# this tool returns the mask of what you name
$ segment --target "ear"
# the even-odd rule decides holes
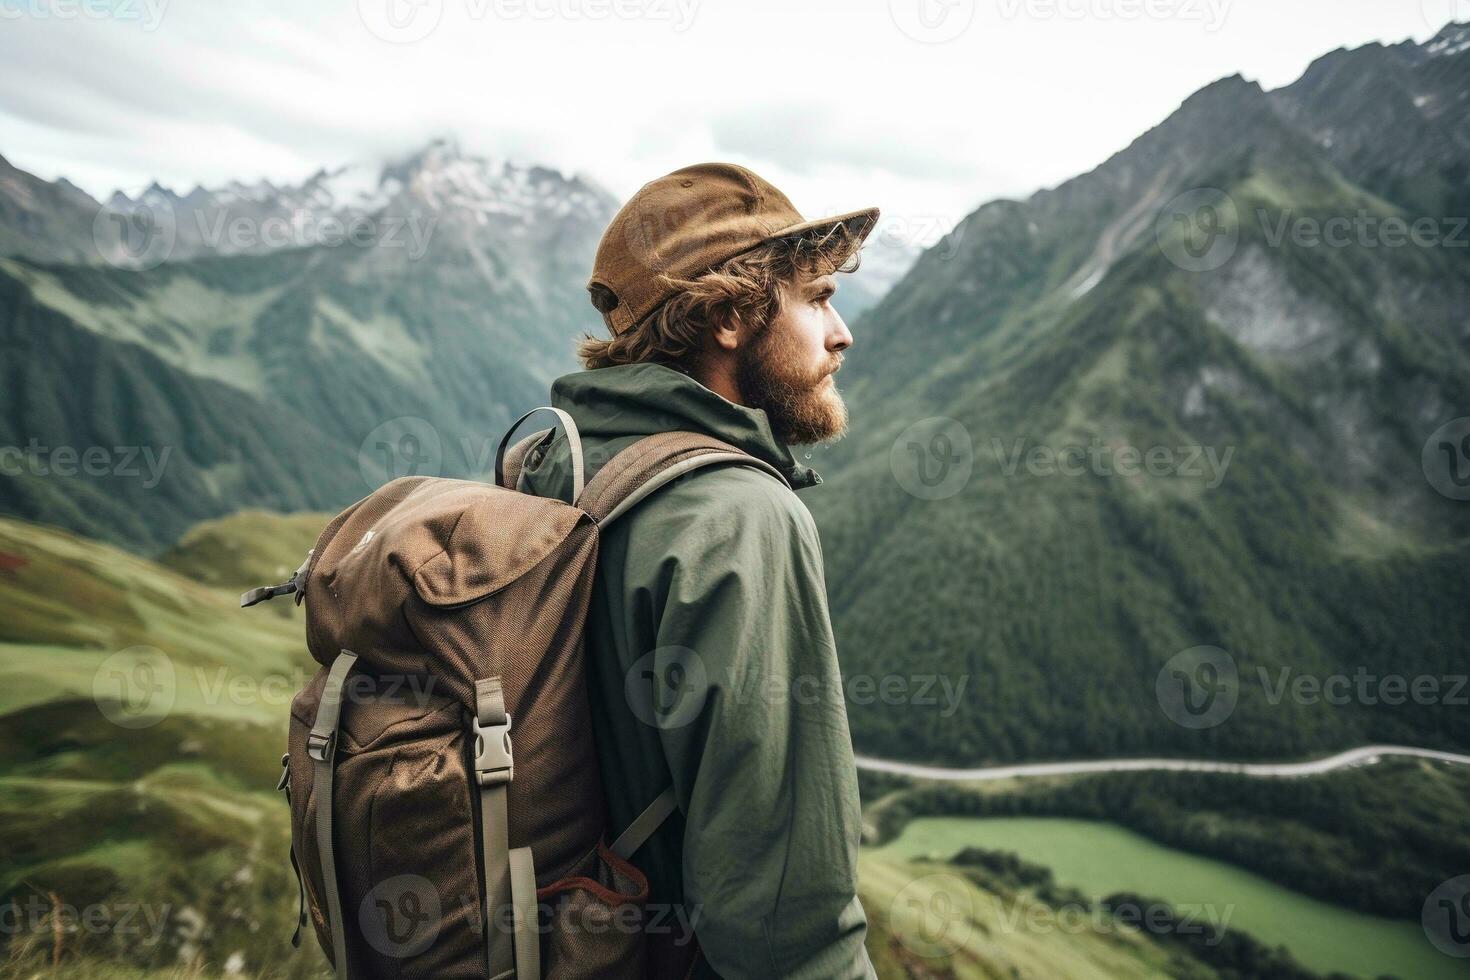
[[[727,351],[733,351],[739,346],[743,323],[735,312],[731,311],[727,313],[716,313],[712,318],[713,323],[712,340],[716,349]]]

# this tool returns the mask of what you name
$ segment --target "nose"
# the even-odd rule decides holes
[[[838,352],[843,351],[850,347],[853,342],[853,338],[840,314],[834,310],[831,315],[833,321],[829,330],[827,347],[829,351]]]

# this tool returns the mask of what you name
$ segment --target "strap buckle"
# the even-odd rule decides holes
[[[495,787],[513,780],[513,755],[510,731],[512,719],[507,713],[504,723],[482,726],[477,718],[472,718],[472,730],[475,736],[475,756],[474,765],[479,787]]]
[[[299,606],[305,597],[307,575],[315,550],[310,550],[300,566],[286,582],[278,585],[260,587],[248,591],[241,595],[240,606],[246,608],[281,595],[295,594],[295,602]]]
[[[308,755],[314,760],[320,762],[330,761],[335,740],[335,732],[326,733],[310,732],[307,737],[306,744]]]

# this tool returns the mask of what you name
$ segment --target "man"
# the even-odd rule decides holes
[[[860,817],[854,762],[826,598],[819,539],[813,521],[790,487],[749,466],[706,469],[663,488],[609,528],[601,543],[598,578],[587,627],[589,687],[613,837],[671,784],[679,807],[633,858],[650,879],[650,949],[659,975],[743,977],[859,978],[873,975],[863,944],[867,924],[855,890]],[[833,379],[852,337],[831,303],[837,272],[855,268],[857,252],[878,216],[876,208],[807,223],[780,191],[744,167],[705,163],[677,171],[644,186],[617,214],[601,240],[588,289],[612,336],[583,339],[579,353],[588,370],[561,378],[553,385],[552,404],[572,414],[583,440],[588,480],[612,455],[643,436],[676,429],[706,432],[776,466],[797,489],[821,482],[787,447],[839,438],[847,413]],[[528,454],[519,488],[545,496],[569,496],[571,483],[565,439],[558,434]]]

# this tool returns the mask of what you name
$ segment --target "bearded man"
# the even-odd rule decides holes
[[[789,447],[839,439],[848,417],[834,377],[853,338],[831,303],[838,273],[856,269],[858,250],[879,216],[875,208],[806,222],[780,190],[743,167],[714,162],[681,169],[646,185],[616,214],[599,245],[588,290],[611,336],[583,338],[578,352],[587,370],[556,380],[551,401],[576,421],[589,481],[601,464],[643,436],[691,430],[714,436],[778,468],[787,482],[747,465],[714,466],[679,479],[633,509],[602,536],[596,585],[586,629],[591,709],[613,834],[639,820],[662,795],[677,804],[633,858],[647,876],[650,967],[655,976],[862,978],[874,975],[864,945],[866,918],[856,895],[856,864],[861,822],[855,769],[815,523],[794,491],[821,482]],[[573,484],[565,436],[548,430],[526,453],[518,488],[542,496],[568,498]]]

